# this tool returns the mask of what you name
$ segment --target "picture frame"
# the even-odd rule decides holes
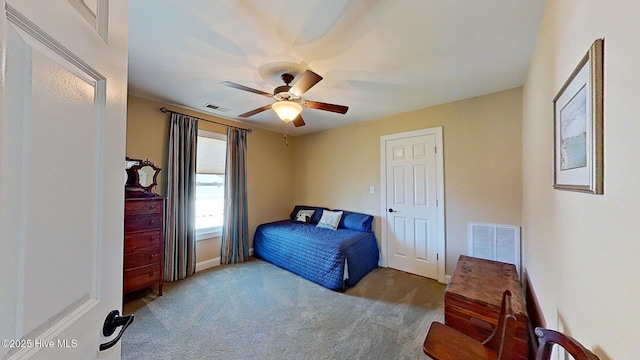
[[[553,189],[583,192],[593,194],[603,194],[604,190],[603,123],[603,81],[604,39],[597,39],[591,46],[553,100],[554,116],[554,178]]]

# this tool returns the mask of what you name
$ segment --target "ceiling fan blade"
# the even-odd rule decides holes
[[[274,95],[270,93],[269,93],[242,85],[228,81],[224,81],[220,83],[225,86],[233,88],[250,92],[265,96],[270,98]]]
[[[291,88],[289,92],[297,96],[301,96],[308,90],[324,78],[310,70],[306,70],[302,75]]]
[[[348,111],[348,107],[346,106],[332,104],[314,101],[308,100],[304,100],[306,101],[302,101],[303,105],[308,108],[316,109],[334,112],[337,113],[344,114]]]
[[[254,115],[269,109],[271,109],[271,105],[266,105],[264,106],[245,113],[238,115],[238,116],[242,118],[246,118]]]
[[[302,119],[301,115],[298,115],[293,121],[294,126],[297,127],[304,126],[305,124],[304,120]]]

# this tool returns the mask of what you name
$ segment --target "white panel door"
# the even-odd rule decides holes
[[[440,228],[438,213],[438,172],[437,149],[439,141],[437,134],[428,133],[424,134],[412,132],[384,139],[385,186],[385,225],[387,266],[415,274],[435,279],[439,279],[439,255],[441,244]]]
[[[103,335],[103,324],[109,311],[122,307],[123,189],[123,175],[125,142],[128,10],[128,1],[95,0],[87,2],[80,0],[3,1],[0,21],[1,80],[0,159],[0,340],[0,359],[120,359],[119,345],[101,352],[98,346],[116,337]]]

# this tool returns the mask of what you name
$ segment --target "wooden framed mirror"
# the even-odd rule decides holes
[[[133,166],[138,165],[140,164],[142,160],[138,159],[134,159],[127,157],[125,158],[124,177],[124,184],[125,188],[126,186],[129,182],[129,169]]]
[[[157,186],[157,177],[161,169],[152,162],[148,160],[132,159],[127,157],[125,165],[129,167],[126,169],[127,175],[127,180],[126,184],[127,196],[134,197],[142,197],[157,196],[159,195],[153,192],[154,187]]]

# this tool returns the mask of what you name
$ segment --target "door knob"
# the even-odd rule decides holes
[[[388,211],[389,213],[398,212],[400,211],[393,210],[392,208],[389,208]]]
[[[120,339],[127,328],[134,320],[134,315],[132,314],[124,316],[120,316],[119,310],[112,310],[107,316],[104,323],[103,328],[103,336],[111,336],[115,331],[117,327],[123,326],[119,334],[115,338],[108,342],[99,345],[99,350],[102,351],[108,349],[115,345]]]

